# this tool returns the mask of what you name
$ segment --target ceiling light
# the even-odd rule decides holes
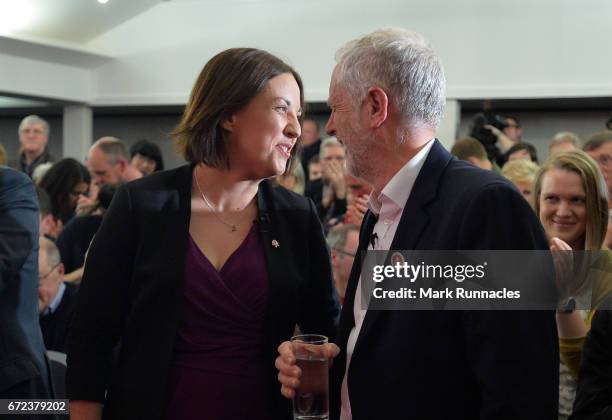
[[[32,4],[24,1],[20,2],[5,3],[2,7],[2,13],[0,13],[0,35],[9,35],[25,28],[36,20],[37,14],[35,9]]]
[[[97,2],[101,4],[105,4],[109,1],[107,0],[96,0],[99,1]]]

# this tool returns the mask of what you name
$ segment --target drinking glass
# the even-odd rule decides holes
[[[300,379],[300,384],[296,390],[296,394],[293,400],[293,415],[295,420],[324,420],[329,418],[329,371],[328,360],[325,354],[323,345],[328,343],[328,338],[322,335],[307,334],[291,337],[292,346],[296,359],[296,363],[302,371]]]

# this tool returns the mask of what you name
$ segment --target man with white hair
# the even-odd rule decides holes
[[[441,63],[427,42],[419,34],[399,29],[377,31],[350,42],[338,52],[329,92],[330,117],[325,130],[346,145],[348,171],[373,185],[368,211],[361,227],[359,246],[346,292],[336,344],[326,345],[328,357],[335,357],[330,375],[330,418],[346,420],[387,419],[469,420],[476,419],[556,419],[558,399],[558,342],[553,311],[370,310],[362,307],[362,283],[369,280],[361,274],[362,250],[509,250],[548,249],[544,231],[528,204],[510,183],[491,171],[486,171],[452,157],[434,137],[442,116],[445,99],[445,80]],[[283,396],[294,397],[301,373],[289,342],[279,345],[280,356],[276,360]]]
[[[75,285],[64,283],[64,266],[61,260],[59,250],[53,242],[41,236],[39,242],[40,246],[38,263],[39,267],[38,304],[40,316],[40,324],[46,349],[59,352],[66,353],[67,349],[69,327],[75,308],[78,289]]]
[[[37,115],[28,115],[21,122],[18,130],[20,146],[20,150],[18,161],[13,163],[12,166],[32,177],[34,170],[40,165],[48,162],[52,163],[56,161],[56,158],[48,152],[47,147],[49,132],[49,123]]]

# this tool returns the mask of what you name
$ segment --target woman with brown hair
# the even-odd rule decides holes
[[[87,195],[91,178],[89,173],[86,167],[75,159],[71,158],[64,158],[54,163],[51,167],[45,174],[40,181],[38,185],[48,193],[52,203],[52,209],[54,217],[62,222],[64,226],[74,217],[79,197]]]
[[[535,209],[550,241],[551,251],[598,251],[602,249],[608,221],[608,201],[606,184],[596,162],[583,151],[573,151],[554,155],[543,166],[537,176],[535,183]],[[592,294],[589,311],[576,310],[570,307],[557,313],[557,324],[560,342],[561,371],[560,384],[560,418],[566,418],[570,413],[575,390],[575,380],[580,363],[583,344],[597,307],[612,290],[606,282],[586,283],[574,278],[570,289],[567,294],[575,297],[586,294]]]
[[[73,419],[99,418],[112,419],[279,419],[290,417],[289,407],[278,391],[274,362],[277,345],[291,336],[297,323],[303,331],[333,336],[338,305],[332,282],[330,261],[319,220],[312,202],[284,189],[272,187],[267,179],[287,172],[297,152],[304,92],[300,77],[290,66],[263,50],[241,48],[227,50],[210,59],[198,77],[182,119],[174,133],[178,149],[190,164],[177,169],[155,173],[119,188],[88,254],[73,329],[73,339],[68,358],[68,391]],[[121,341],[115,366],[111,364],[113,349]]]

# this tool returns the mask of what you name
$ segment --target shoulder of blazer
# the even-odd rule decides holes
[[[477,194],[490,187],[500,188],[514,191],[515,188],[510,181],[494,171],[486,170],[476,167],[466,162],[454,158],[449,163],[445,171],[443,186],[457,194]]]
[[[32,207],[37,210],[38,208],[34,185],[32,181],[28,176],[21,172],[12,168],[0,166],[0,211],[4,208],[13,207],[17,204],[21,207]]]
[[[188,215],[190,211],[192,165],[185,165],[178,168],[154,173],[122,185],[120,188],[125,190],[130,198],[130,205],[133,205],[136,212],[143,211],[157,211],[163,209],[168,209],[179,210]]]
[[[131,191],[138,190],[152,190],[171,187],[178,188],[187,186],[190,190],[191,181],[192,165],[187,164],[174,169],[155,172],[142,178],[126,183],[125,187]]]

